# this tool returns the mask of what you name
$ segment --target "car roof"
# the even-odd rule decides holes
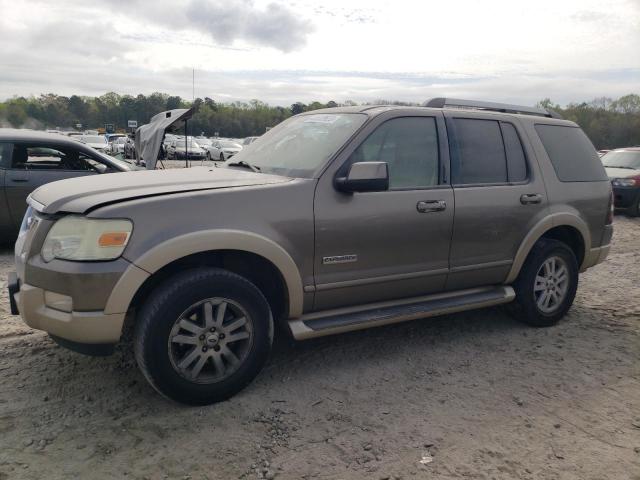
[[[25,129],[20,129],[0,128],[0,141],[17,141],[52,142],[59,144],[63,144],[76,147],[79,143],[78,141],[65,135]]]
[[[355,113],[361,113],[373,117],[389,111],[418,112],[430,111],[437,112],[449,112],[458,114],[467,113],[481,114],[498,118],[504,118],[504,116],[520,118],[526,121],[533,121],[537,123],[577,126],[574,122],[564,119],[553,118],[529,114],[502,112],[492,110],[476,108],[446,107],[403,106],[393,105],[365,105],[361,106],[338,107],[314,110],[303,113],[299,115],[326,114]]]

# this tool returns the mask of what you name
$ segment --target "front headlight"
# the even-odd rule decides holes
[[[130,237],[133,226],[132,221],[120,219],[92,219],[82,216],[70,215],[62,218],[55,223],[48,233],[41,251],[41,255],[45,262],[49,262],[55,258],[67,260],[81,261],[112,260],[118,258],[124,250]]]
[[[616,178],[612,180],[612,184],[615,186],[630,187],[636,186],[640,186],[640,178],[637,178],[634,177],[630,178]]]

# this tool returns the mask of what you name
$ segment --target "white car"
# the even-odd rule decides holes
[[[125,135],[125,137],[117,137],[113,139],[110,143],[110,153],[114,155],[117,154],[124,154],[125,149],[125,145],[128,139]]]
[[[231,141],[225,140],[215,140],[211,146],[207,150],[208,156],[206,157],[210,160],[218,161],[216,160],[225,161],[232,157],[243,149],[243,147],[237,143]]]
[[[103,153],[110,153],[110,146],[105,137],[100,135],[82,135],[77,138],[77,140]]]

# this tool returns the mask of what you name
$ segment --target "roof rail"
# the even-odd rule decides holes
[[[506,113],[526,114],[531,115],[542,116],[550,118],[562,119],[561,115],[554,111],[549,109],[531,107],[490,102],[466,100],[440,97],[431,99],[423,104],[424,107],[439,108],[449,107],[466,108],[491,111]]]

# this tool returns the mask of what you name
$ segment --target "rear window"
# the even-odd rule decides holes
[[[607,175],[596,151],[591,142],[580,128],[568,126],[536,124],[535,128],[552,163],[559,180],[563,182],[586,182],[607,180]]]

